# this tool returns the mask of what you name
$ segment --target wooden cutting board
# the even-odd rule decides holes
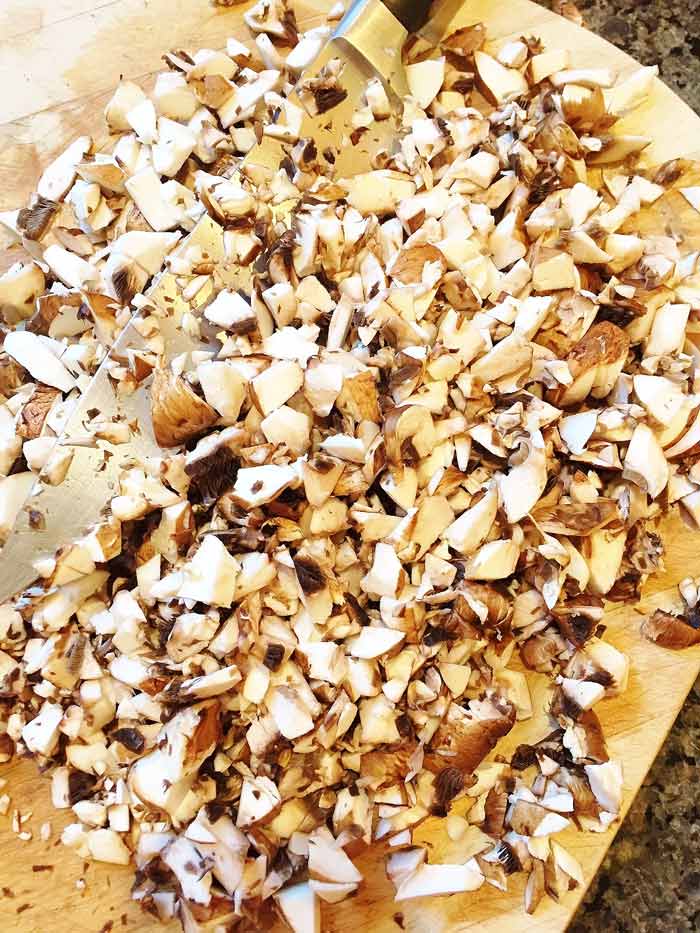
[[[211,6],[204,0],[5,0],[0,7],[0,84],[5,90],[0,101],[0,210],[22,205],[33,189],[41,167],[73,138],[86,131],[103,140],[102,107],[120,76],[142,80],[159,67],[162,53],[172,48],[222,47],[228,35],[245,36],[240,7],[225,10]],[[82,933],[177,930],[176,922],[165,928],[139,911],[129,899],[131,870],[83,862],[57,842],[62,826],[70,820],[50,807],[48,779],[40,777],[31,761],[0,768],[14,807],[31,814],[25,825],[35,833],[31,842],[21,842],[11,831],[10,816],[0,818],[0,845],[4,854],[0,874],[0,930],[18,933]],[[478,893],[395,904],[383,870],[384,850],[376,849],[358,861],[366,881],[356,897],[323,912],[323,930],[332,933],[389,933],[403,929],[412,933],[449,933],[477,929],[485,933],[564,930],[585,891],[571,892],[559,905],[545,899],[533,918],[524,915],[521,882],[505,895],[486,885]],[[626,694],[597,706],[612,756],[624,762],[626,812],[700,670],[700,648],[674,654],[645,642],[638,634],[640,615],[632,606],[615,608],[606,618],[610,640],[631,657],[632,673]],[[484,21],[492,38],[536,34],[548,45],[570,48],[575,65],[611,66],[625,76],[637,67],[633,60],[606,42],[526,0],[467,0],[459,25]],[[659,81],[648,101],[621,125],[621,130],[654,135],[655,142],[646,155],[651,164],[700,152],[700,118]],[[696,557],[699,540],[676,519],[664,524],[668,569],[650,583],[643,602],[645,610],[677,601],[676,582],[699,569]],[[568,831],[559,838],[581,861],[587,881],[592,879],[618,826],[601,835]],[[550,731],[543,715],[518,726],[498,750],[507,752],[520,742],[537,740]],[[330,4],[321,0],[301,0],[297,6],[301,28],[317,24]],[[434,819],[420,829],[420,836],[438,848],[446,839],[443,823]],[[534,709],[542,709],[548,679],[534,674],[530,680]],[[14,261],[14,253],[0,244],[0,270]],[[49,843],[39,840],[39,826],[50,820],[53,832]]]

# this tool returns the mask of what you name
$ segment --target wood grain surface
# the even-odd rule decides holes
[[[228,9],[210,7],[206,0],[0,0],[0,210],[20,206],[32,191],[41,166],[79,133],[89,132],[99,142],[106,138],[101,113],[106,97],[120,75],[141,80],[158,67],[162,53],[170,48],[221,47],[228,35],[244,36],[240,6]],[[131,870],[83,862],[57,841],[67,816],[50,808],[48,779],[38,775],[34,763],[25,761],[0,768],[14,807],[31,814],[25,825],[35,833],[31,842],[20,842],[10,829],[10,815],[0,818],[0,932],[22,933],[84,933],[177,930],[177,923],[164,928],[129,901]],[[486,885],[478,893],[395,904],[383,870],[384,849],[377,847],[357,861],[366,879],[357,896],[333,908],[323,905],[323,930],[332,933],[452,933],[477,929],[485,933],[564,930],[585,891],[573,891],[558,904],[545,900],[532,918],[524,915],[520,882],[506,895]],[[647,643],[639,635],[639,608],[617,606],[606,617],[611,642],[629,654],[633,666],[629,688],[623,696],[602,702],[597,708],[612,755],[624,763],[624,813],[643,780],[700,669],[700,648],[675,654]],[[612,66],[624,75],[637,67],[632,59],[604,41],[526,0],[468,0],[458,24],[485,21],[493,38],[525,34],[539,35],[548,46],[563,45],[571,49],[574,63]],[[624,121],[621,129],[655,136],[646,158],[651,163],[700,152],[700,118],[658,81],[647,103]],[[668,554],[666,571],[652,580],[643,597],[642,611],[677,603],[676,582],[697,570],[698,537],[672,518],[663,525]],[[558,837],[579,859],[590,882],[618,827],[613,825],[604,835],[568,831]],[[539,739],[550,730],[544,715],[518,725],[497,750],[505,753],[521,742]],[[300,26],[317,24],[328,5],[324,0],[303,0],[298,6]],[[420,837],[437,848],[446,839],[443,821],[431,820],[420,829]],[[534,709],[542,709],[548,678],[529,674]],[[0,270],[14,260],[15,253],[0,244]],[[53,833],[48,843],[39,839],[39,827],[50,820]]]

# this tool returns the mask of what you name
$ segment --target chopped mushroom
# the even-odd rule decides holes
[[[294,931],[321,933],[320,903],[338,904],[365,884],[352,859],[359,841],[389,840],[388,872],[400,899],[506,887],[508,874],[525,873],[525,910],[585,883],[581,867],[552,837],[574,820],[581,829],[604,830],[622,810],[622,765],[610,758],[596,705],[626,690],[631,662],[604,634],[604,599],[631,601],[662,560],[656,521],[674,503],[700,527],[697,313],[699,186],[685,159],[650,173],[635,163],[650,139],[618,132],[614,124],[647,96],[657,70],[644,67],[619,84],[607,68],[577,66],[575,50],[547,48],[534,36],[489,44],[482,24],[457,29],[432,50],[423,39],[405,48],[408,95],[401,110],[376,78],[358,96],[346,147],[395,122],[396,145],[354,177],[339,177],[333,152],[301,137],[305,114],[288,94],[331,32],[327,23],[300,34],[288,0],[260,0],[243,14],[254,42],[228,41],[225,51],[171,51],[151,93],[123,80],[104,109],[111,140],[94,153],[90,137],[81,137],[47,167],[28,206],[0,214],[0,223],[27,254],[1,277],[0,538],[6,539],[35,481],[60,484],[70,470],[73,446],[54,447],[69,413],[133,312],[141,344],[106,362],[117,399],[150,382],[152,429],[164,456],[123,462],[111,502],[95,528],[37,563],[38,582],[19,603],[0,610],[0,762],[22,754],[53,770],[52,800],[74,816],[61,838],[84,858],[138,866],[134,897],[165,921],[178,917],[186,930],[268,924],[270,903]],[[683,613],[658,610],[642,623],[642,634],[664,648],[697,644],[698,581],[682,582]],[[556,730],[505,759],[500,741],[542,702],[518,663],[551,679],[546,708]],[[303,106],[332,120],[336,106],[349,98],[339,59],[296,86]],[[120,447],[141,428],[94,413],[73,443]],[[420,822],[447,813],[445,851],[411,845]],[[263,135],[282,143],[277,165],[238,164]],[[170,359],[160,326],[166,313],[191,349]],[[672,194],[680,217],[649,227]],[[202,250],[196,230],[208,230],[215,250]],[[165,297],[147,286],[164,271]],[[38,529],[45,518],[38,507],[27,518]]]
[[[212,407],[195,394],[183,378],[170,373],[159,370],[155,375],[151,390],[151,409],[154,431],[157,442],[164,447],[174,447],[200,434],[208,427],[212,426],[217,419],[216,413]]]
[[[13,331],[6,336],[4,344],[4,350],[21,365],[25,367],[35,378],[64,392],[69,392],[75,385],[75,379],[65,367],[58,356],[54,354],[41,337],[26,331]]]
[[[478,890],[484,882],[484,877],[474,858],[462,865],[438,864],[434,865],[430,864],[421,865],[416,871],[403,880],[396,890],[395,900],[400,901],[417,897],[455,893]]]
[[[677,616],[657,609],[653,615],[644,620],[641,627],[642,634],[648,639],[665,648],[681,649],[700,644],[700,628],[693,624],[695,617],[691,621],[682,616]]]
[[[474,62],[481,87],[488,98],[492,103],[499,105],[528,92],[528,83],[521,73],[514,68],[507,67],[482,51],[475,51],[474,56]]]
[[[12,324],[31,316],[34,311],[36,298],[45,290],[45,276],[40,267],[34,263],[15,263],[4,274],[0,275],[0,310],[6,322]]]

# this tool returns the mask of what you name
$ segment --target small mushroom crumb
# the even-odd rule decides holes
[[[605,600],[633,602],[664,560],[659,518],[672,507],[700,528],[698,365],[699,264],[696,228],[668,235],[675,188],[687,206],[682,223],[700,225],[697,167],[683,159],[649,171],[637,161],[650,139],[620,132],[616,122],[647,97],[656,71],[645,67],[620,84],[608,68],[580,67],[573,53],[529,37],[489,44],[482,23],[456,30],[431,51],[410,41],[404,51],[408,89],[392,146],[354,178],[341,177],[336,151],[302,134],[306,110],[331,123],[351,106],[340,59],[303,76],[344,11],[337,3],[325,22],[301,33],[289,0],[259,0],[242,13],[252,41],[229,40],[225,50],[172,50],[149,95],[134,82],[122,81],[104,109],[111,142],[103,147],[82,136],[46,168],[28,206],[1,216],[27,254],[0,277],[2,432],[0,440],[0,537],[5,540],[37,475],[59,485],[71,469],[72,447],[54,448],[69,412],[104,359],[117,399],[145,391],[161,456],[144,458],[130,444],[146,427],[93,409],[73,444],[88,445],[121,468],[98,524],[37,567],[41,579],[18,603],[0,607],[0,762],[31,756],[51,778],[51,802],[66,814],[59,840],[84,863],[135,864],[133,896],[145,911],[190,930],[266,925],[273,907],[295,929],[317,931],[321,907],[354,896],[365,882],[351,855],[359,844],[387,843],[386,868],[398,900],[508,887],[509,876],[522,873],[526,913],[586,883],[580,864],[553,837],[571,825],[601,833],[621,816],[625,764],[611,756],[596,705],[625,691],[631,664],[607,629]],[[700,643],[700,582],[689,576],[679,585],[683,611],[653,613],[641,632],[661,647],[684,648]],[[345,143],[353,144],[394,123],[394,105],[375,78],[358,98]],[[246,153],[268,136],[284,144],[272,172],[241,164]],[[430,816],[444,817],[444,852],[414,843],[414,830]],[[519,727],[538,707],[552,729],[532,744],[516,744]],[[19,839],[30,841],[29,817],[3,792],[0,807]],[[141,343],[116,359],[107,352],[134,312]],[[164,319],[189,345],[207,333],[207,348],[167,355]],[[530,670],[550,679],[546,701],[530,689]],[[149,287],[163,271],[168,287],[157,303]],[[33,508],[28,524],[39,531],[45,515]]]

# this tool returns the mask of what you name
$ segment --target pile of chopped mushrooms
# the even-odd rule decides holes
[[[535,37],[490,44],[481,25],[460,29],[433,50],[417,39],[404,49],[410,88],[394,152],[379,153],[374,170],[351,179],[334,178],[333,160],[299,137],[302,111],[285,97],[343,12],[335,6],[326,25],[301,34],[286,0],[263,0],[243,16],[254,41],[169,55],[150,92],[122,81],[104,112],[111,140],[99,150],[88,135],[77,140],[45,170],[29,207],[0,215],[25,255],[0,278],[4,346],[0,355],[0,533],[5,539],[34,480],[59,485],[70,466],[71,446],[53,446],[70,412],[136,307],[148,348],[109,364],[116,391],[127,394],[150,379],[154,433],[169,453],[124,467],[117,494],[98,526],[40,567],[43,590],[0,611],[0,761],[31,755],[51,775],[53,805],[74,814],[61,839],[82,858],[136,867],[133,897],[162,920],[177,917],[188,932],[256,923],[274,908],[300,933],[318,932],[320,901],[333,905],[354,893],[364,880],[347,851],[383,844],[397,899],[507,886],[510,874],[526,873],[525,909],[585,883],[580,866],[555,838],[567,826],[600,833],[619,817],[623,763],[610,759],[594,706],[626,689],[629,660],[606,636],[605,601],[633,603],[664,557],[657,520],[676,503],[691,524],[700,523],[700,269],[697,252],[652,216],[671,194],[700,220],[700,173],[680,159],[652,171],[634,168],[649,139],[615,133],[615,122],[646,99],[657,69],[643,68],[621,83],[608,68],[571,68],[567,49],[545,49]],[[166,367],[145,289],[163,268],[175,275],[182,297],[194,305],[186,326],[214,325],[219,351],[187,354]],[[218,268],[184,239],[207,212],[220,226],[227,263],[256,265],[251,294],[221,288]],[[685,613],[658,612],[643,622],[643,634],[667,648],[700,643],[697,581],[680,584]],[[548,735],[504,758],[498,741],[533,712],[525,669],[550,675]],[[241,159],[264,133],[286,141],[288,153],[276,174],[238,172]],[[355,139],[392,112],[383,84],[374,79],[356,108]],[[415,828],[434,816],[445,817],[452,861],[413,843]],[[95,414],[80,443],[126,443],[131,427]],[[329,70],[323,90],[299,95],[317,110],[343,98],[342,70]],[[274,205],[298,200],[290,228],[274,219]]]

